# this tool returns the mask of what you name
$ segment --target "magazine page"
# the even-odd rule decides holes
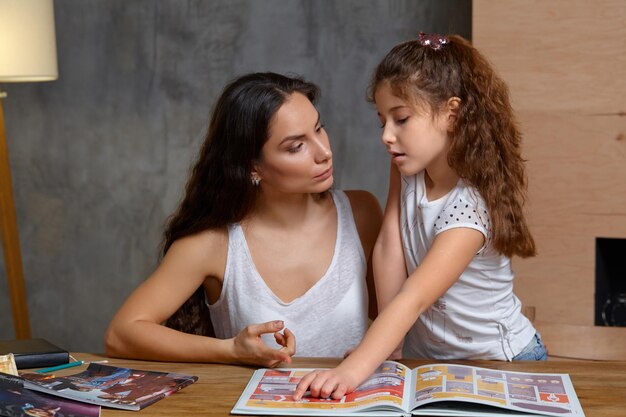
[[[506,414],[503,409],[524,413],[528,415],[563,416],[583,417],[584,415],[568,374],[527,373],[498,370],[459,365],[434,364],[417,367],[413,371],[415,384],[412,390],[411,406],[415,415],[425,414],[436,415],[453,415],[466,416],[471,415]],[[500,408],[489,412],[484,405]],[[475,404],[472,411],[468,407],[469,403]],[[462,412],[458,402],[464,402]]]
[[[22,375],[25,387],[54,395],[88,403],[97,404],[103,406],[131,410],[139,410],[171,394],[196,381],[198,377],[180,374],[122,368],[92,363],[85,371],[72,375],[58,377],[48,374],[30,373]]]
[[[410,369],[398,362],[388,361],[382,364],[373,375],[369,378],[353,392],[338,400],[314,398],[310,397],[308,391],[300,401],[294,401],[292,396],[298,383],[302,377],[314,369],[294,369],[261,369],[256,371],[232,411],[233,414],[288,415],[294,415],[365,416],[371,415],[384,416],[395,416],[403,414],[403,408],[407,410],[408,402],[402,403],[409,386],[406,382],[406,377],[410,375]]]
[[[96,405],[86,404],[33,391],[24,388],[21,378],[6,374],[0,373],[0,415],[12,417],[39,416],[55,416],[96,417],[100,417],[100,406]]]

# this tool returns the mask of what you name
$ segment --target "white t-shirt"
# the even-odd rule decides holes
[[[513,292],[513,276],[510,259],[496,251],[491,245],[491,229],[489,215],[484,201],[475,188],[469,186],[462,180],[446,195],[434,201],[428,201],[425,190],[424,175],[423,171],[414,176],[401,178],[401,230],[406,266],[409,274],[415,270],[430,248],[437,234],[453,228],[470,228],[480,231],[485,237],[485,243],[453,286],[419,317],[405,338],[403,353],[405,357],[437,359],[486,359],[509,360],[522,351],[535,334],[535,330],[527,318],[521,314],[521,303]]]

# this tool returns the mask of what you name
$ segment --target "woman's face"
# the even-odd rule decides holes
[[[276,191],[286,193],[318,193],[328,190],[333,183],[332,153],[330,148],[328,136],[321,123],[319,113],[307,97],[300,93],[293,93],[279,109],[270,122],[269,129],[269,137],[263,147],[261,160],[255,164],[254,171],[261,180],[260,186],[263,191]]]

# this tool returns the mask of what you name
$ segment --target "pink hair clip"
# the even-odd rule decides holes
[[[449,43],[449,39],[446,36],[437,34],[427,34],[420,31],[418,39],[420,45],[424,46],[428,46],[435,50],[439,50],[445,45]]]

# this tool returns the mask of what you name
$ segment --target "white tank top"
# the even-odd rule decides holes
[[[343,191],[331,191],[338,216],[337,236],[333,255],[329,268],[316,284],[300,297],[288,303],[284,302],[271,291],[255,267],[240,224],[233,224],[228,227],[229,238],[227,259],[222,290],[219,299],[212,305],[208,305],[217,338],[224,339],[234,337],[248,324],[277,320],[283,320],[285,324],[296,336],[296,357],[342,357],[346,351],[355,347],[362,340],[368,325],[368,301],[365,277],[367,270],[366,260],[356,227],[348,198]],[[267,346],[278,347],[271,333],[262,336]]]

